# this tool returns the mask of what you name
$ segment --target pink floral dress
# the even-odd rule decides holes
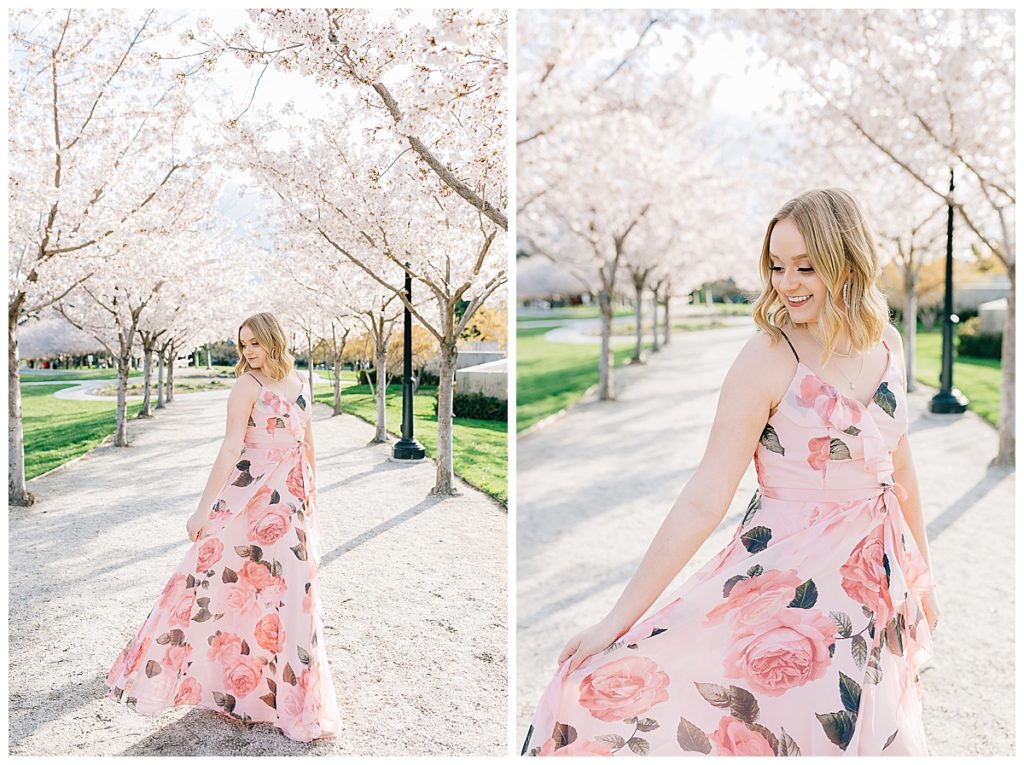
[[[210,512],[209,521],[176,570],[138,632],[121,651],[106,677],[111,697],[146,715],[155,715],[166,708],[183,705],[207,707],[245,723],[269,722],[299,742],[336,735],[340,728],[335,691],[323,645],[323,629],[317,582],[320,532],[313,475],[303,436],[312,410],[305,379],[296,400],[290,402],[264,388],[252,408],[240,457]]]
[[[523,745],[523,755],[832,755],[927,754],[921,715],[920,666],[931,657],[931,638],[920,600],[935,585],[899,505],[907,492],[894,481],[892,456],[908,424],[904,375],[887,344],[888,365],[868,405],[844,396],[799,361],[792,382],[774,414],[767,421],[754,455],[758,486],[730,543],[681,586],[667,605],[635,625],[606,650],[587,659],[569,675],[565,661],[543,695]]]

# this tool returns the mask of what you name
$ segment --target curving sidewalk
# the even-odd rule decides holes
[[[547,427],[520,438],[517,445],[517,562],[516,735],[520,745],[538,699],[556,669],[556,656],[570,635],[604,616],[617,599],[666,513],[703,455],[725,373],[754,328],[748,320],[746,327],[674,334],[671,343],[644,366],[616,370],[617,402],[584,401]],[[995,430],[973,413],[944,417],[926,412],[933,390],[922,386],[910,395],[910,437],[921,490],[942,616],[935,637],[935,656],[923,670],[925,722],[931,755],[1012,755],[1014,751],[1014,484],[1014,473],[987,465],[998,447]],[[727,516],[666,592],[671,592],[727,543],[756,485],[752,463],[741,481]]]
[[[316,403],[314,417],[324,547],[320,572],[327,648],[344,728],[339,739],[306,745],[290,740],[268,725],[249,730],[207,709],[178,708],[151,719],[107,699],[103,679],[114,658],[148,613],[189,544],[184,526],[204,486],[222,437],[227,392],[181,395],[152,421],[129,420],[130,449],[101,446],[76,463],[29,482],[38,499],[33,508],[9,508],[9,752],[15,755],[504,755],[507,751],[507,515],[497,501],[459,481],[461,496],[440,500],[426,496],[434,480],[435,463],[406,464],[389,461],[390,445],[369,445],[374,428],[350,414],[332,418],[328,406]]]

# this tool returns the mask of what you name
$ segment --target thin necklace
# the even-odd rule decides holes
[[[835,366],[844,377],[848,381],[850,390],[853,391],[855,388],[855,380],[859,378],[863,371],[864,363],[864,359],[862,355],[861,360],[860,369],[856,377],[853,381],[848,377],[839,365],[837,363]]]
[[[839,356],[845,358],[852,358],[852,353],[841,353],[836,350],[833,350],[832,355]],[[808,328],[808,335],[809,333],[813,339],[823,348],[823,344]]]
[[[861,354],[860,359],[860,368],[855,378],[852,381],[846,374],[837,362],[834,366],[847,381],[851,392],[855,390],[855,381],[862,375],[865,361],[865,354]],[[843,354],[833,351],[833,355],[848,358],[853,357],[849,354]],[[819,347],[823,347],[813,333],[808,332],[819,346]]]

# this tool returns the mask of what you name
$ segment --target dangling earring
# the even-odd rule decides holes
[[[849,309],[849,303],[848,296],[850,283],[848,279],[844,284],[843,288],[843,292],[844,304],[847,309]]]

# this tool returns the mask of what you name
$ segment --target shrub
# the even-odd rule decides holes
[[[502,421],[507,420],[507,400],[489,396],[477,392],[469,393],[457,393],[453,393],[453,416],[471,419],[491,420]],[[438,400],[435,394],[434,401],[434,414],[436,418],[438,411]]]
[[[1002,344],[1002,332],[980,332],[980,318],[975,316],[960,323],[957,335],[957,355],[978,358],[985,358],[999,360],[1001,356]]]

